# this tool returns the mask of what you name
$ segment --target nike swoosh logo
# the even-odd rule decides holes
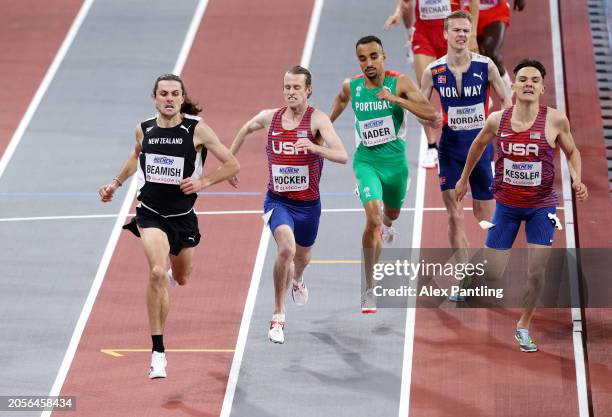
[[[514,135],[510,133],[500,133],[500,137],[504,138],[510,136]]]
[[[273,136],[277,136],[283,133],[281,132],[274,132],[273,130],[272,135]]]

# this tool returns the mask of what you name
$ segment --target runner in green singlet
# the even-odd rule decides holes
[[[356,52],[363,75],[350,79],[344,80],[341,90],[334,101],[330,116],[332,121],[338,118],[351,100],[356,119],[356,130],[360,141],[354,156],[353,167],[358,183],[358,191],[366,213],[367,221],[362,240],[364,255],[367,288],[362,297],[362,313],[376,313],[376,298],[372,289],[374,285],[372,270],[380,255],[381,240],[388,244],[392,242],[396,233],[391,223],[398,218],[406,193],[408,174],[405,143],[403,138],[405,121],[404,109],[409,111],[419,118],[434,124],[440,122],[440,116],[411,79],[407,76],[384,69],[385,54],[380,39],[374,36],[360,38],[356,45]]]

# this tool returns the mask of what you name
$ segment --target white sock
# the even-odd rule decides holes
[[[281,322],[285,322],[285,315],[283,314],[273,314],[272,319],[272,321]]]

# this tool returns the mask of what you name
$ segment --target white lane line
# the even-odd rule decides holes
[[[0,223],[5,222],[37,221],[54,220],[75,220],[88,219],[115,218],[121,216],[120,212],[119,214],[103,214],[81,215],[51,216],[18,217],[4,218],[0,218]],[[199,216],[216,215],[248,215],[252,214],[263,215],[262,210],[230,210],[228,211],[196,211],[195,214]],[[341,208],[337,209],[322,209],[322,213],[341,213],[354,212],[359,213],[363,212],[363,208]],[[445,211],[445,207],[431,207],[427,208],[403,208],[400,210],[404,212],[411,211],[417,211],[421,212],[430,211]],[[472,211],[472,207],[464,207],[464,211]],[[128,213],[127,216],[135,216],[135,213]],[[564,207],[557,207],[557,210],[564,210]]]
[[[39,105],[71,45],[78,32],[94,1],[95,0],[86,0],[81,7],[67,34],[30,103],[0,160],[0,176],[1,178],[9,162],[17,148]]]
[[[574,360],[575,364],[579,417],[590,417],[589,406],[589,398],[586,371],[586,360],[583,343],[581,308],[572,308]],[[563,61],[563,45],[561,40],[560,27],[559,5],[558,0],[550,0],[549,4],[550,8],[552,51],[553,49],[554,74],[556,97],[556,105],[559,110],[566,112],[565,90],[565,79]],[[575,228],[573,216],[573,204],[571,186],[571,178],[565,154],[560,152],[563,198],[565,214],[566,248],[575,248]],[[577,263],[570,263],[570,281],[575,283],[578,279]],[[578,286],[571,285],[575,290]]]
[[[115,223],[93,282],[82,310],[74,330],[68,347],[54,383],[49,394],[51,396],[57,396],[60,392],[70,367],[89,316],[111,260],[114,251],[118,241],[122,226],[124,223],[136,193],[137,182],[134,176],[130,182],[128,190],[123,201],[119,215]],[[195,11],[173,71],[174,74],[180,74],[205,10],[209,0],[200,0]],[[44,411],[40,417],[50,417],[51,411]]]
[[[224,398],[222,408],[220,413],[220,417],[230,417],[236,388],[239,376],[255,302],[263,268],[270,235],[268,227],[264,224],[252,276],[248,294],[242,318],[235,352],[233,358]],[[321,12],[323,6],[324,0],[315,0],[307,33],[300,65],[304,67],[308,68],[312,53]]]
[[[408,417],[409,411],[412,367],[416,308],[412,306],[408,305],[406,315],[403,358],[401,382],[400,386],[399,417]],[[411,246],[413,251],[421,246],[422,227],[423,221],[426,174],[426,170],[422,166],[422,162],[425,158],[426,150],[425,144],[427,143],[425,132],[421,129],[417,174],[413,229],[413,236]],[[416,256],[413,252],[412,257]]]

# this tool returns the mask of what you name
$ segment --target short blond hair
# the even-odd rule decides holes
[[[449,20],[456,19],[467,19],[470,23],[471,25],[472,21],[472,18],[470,13],[464,10],[456,10],[446,17],[444,21],[444,31],[448,30],[449,23]]]

